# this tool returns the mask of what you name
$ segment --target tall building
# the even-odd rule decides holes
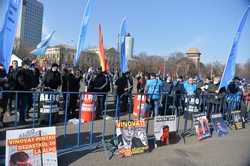
[[[126,38],[126,42],[125,40],[126,47],[125,45],[126,49],[126,54],[127,60],[132,60],[133,58],[134,43],[134,39],[129,32],[128,34],[127,32]],[[118,50],[120,53],[120,36],[118,33]]]
[[[134,39],[130,34],[129,32],[126,36],[126,43],[125,41],[126,45],[126,54],[127,60],[132,60],[134,56],[133,55],[134,43]]]
[[[25,45],[30,48],[35,48],[37,45],[41,40],[42,35],[43,15],[43,4],[40,2],[36,0],[22,0],[22,3],[19,18],[17,32],[16,38]]]

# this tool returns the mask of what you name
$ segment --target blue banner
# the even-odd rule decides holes
[[[54,30],[53,32],[52,32],[43,40],[37,45],[36,50],[35,48],[32,52],[31,50],[31,54],[38,56],[46,55],[45,54],[46,50],[49,46],[49,43],[52,37],[55,32]]]
[[[235,37],[234,38],[233,45],[230,53],[225,67],[224,70],[221,80],[220,84],[219,89],[225,87],[227,87],[234,77],[235,76],[236,60],[236,56],[238,47],[238,43],[241,35],[241,33],[245,24],[250,10],[250,6],[249,5],[245,12],[242,18],[238,29]]]
[[[126,23],[126,19],[124,18],[121,25],[120,34],[120,70],[122,73],[126,73],[128,71],[128,67],[126,55],[126,31],[127,27]]]
[[[2,63],[7,72],[9,67],[12,53],[14,42],[17,27],[17,23],[20,7],[20,0],[0,0],[0,19],[1,17],[0,24],[0,63]]]
[[[88,24],[89,22],[91,11],[91,0],[88,0],[87,4],[84,10],[83,21],[81,26],[81,30],[80,35],[78,41],[76,53],[74,57],[73,63],[75,67],[76,66],[81,54],[82,49],[83,49],[86,36]]]

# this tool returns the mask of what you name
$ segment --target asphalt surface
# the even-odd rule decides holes
[[[231,130],[229,135],[219,138],[215,136],[202,141],[197,141],[194,136],[188,137],[185,144],[181,138],[178,143],[159,147],[156,149],[154,149],[150,152],[138,155],[133,156],[128,158],[121,158],[115,155],[111,160],[107,160],[105,152],[101,149],[94,151],[84,151],[67,154],[58,157],[60,166],[68,165],[77,166],[134,166],[141,166],[139,165],[148,166],[215,166],[250,166],[250,125],[247,125],[245,129],[240,130],[236,131],[235,130]]]

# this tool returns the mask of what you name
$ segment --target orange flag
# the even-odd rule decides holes
[[[100,23],[99,25],[99,47],[98,45],[99,49],[99,53],[100,51],[99,56],[100,64],[102,68],[102,71],[109,71],[110,68],[109,67],[108,60],[105,54],[105,52],[103,44],[103,37]]]

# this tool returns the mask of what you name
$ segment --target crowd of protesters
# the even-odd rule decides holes
[[[165,110],[168,109],[169,105],[173,100],[173,96],[205,94],[214,94],[219,95],[230,94],[239,96],[247,103],[249,103],[248,91],[247,86],[248,84],[246,80],[235,77],[226,90],[226,88],[219,89],[220,77],[201,79],[189,77],[185,79],[181,76],[174,80],[170,75],[166,76],[154,73],[149,74],[140,72],[136,75],[134,77],[128,72],[120,74],[117,72],[112,73],[104,71],[100,68],[89,68],[87,72],[84,73],[78,69],[64,66],[60,68],[58,64],[54,64],[40,68],[35,61],[30,61],[24,60],[19,68],[17,61],[13,61],[7,73],[4,68],[0,63],[0,122],[2,124],[4,115],[6,111],[11,113],[13,102],[17,103],[18,111],[20,115],[20,123],[24,123],[29,118],[29,111],[32,106],[32,93],[25,93],[25,91],[32,91],[41,88],[48,89],[53,91],[72,92],[77,92],[81,91],[102,94],[97,97],[98,100],[97,117],[101,118],[108,92],[115,93],[119,101],[120,111],[123,112],[128,112],[129,108],[128,107],[129,99],[133,93],[142,94],[146,94],[148,97],[148,102],[151,106],[151,115],[153,116],[161,114],[161,110]],[[77,103],[79,95],[76,93],[71,93],[69,94],[63,93],[64,103],[64,107],[66,107],[66,102],[68,99],[67,112],[68,118],[77,118],[78,113],[76,113]],[[20,91],[17,93],[5,93],[1,91]],[[81,84],[85,85],[84,90],[80,90]],[[176,102],[181,102],[181,98],[176,97]],[[19,100],[16,102],[16,97]],[[167,101],[168,103],[163,103]]]

